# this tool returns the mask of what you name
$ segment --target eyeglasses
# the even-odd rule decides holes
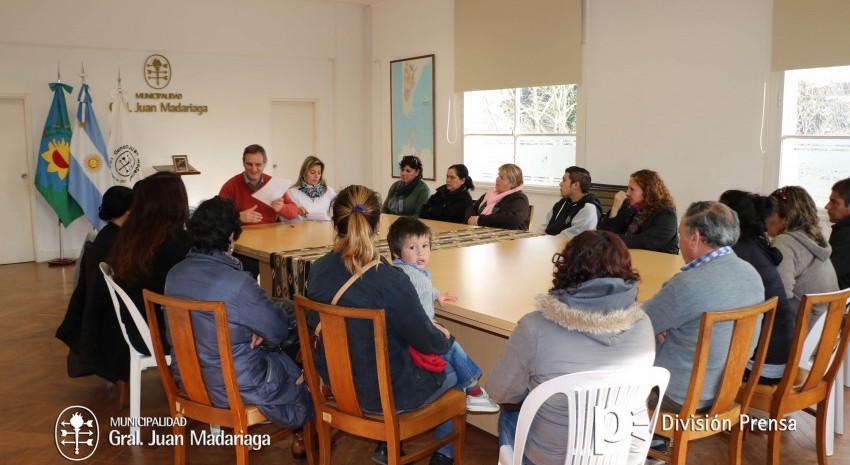
[[[564,256],[560,253],[557,252],[553,254],[552,259],[552,263],[556,265],[560,264],[564,262]]]

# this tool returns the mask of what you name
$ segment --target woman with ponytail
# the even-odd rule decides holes
[[[796,325],[796,316],[803,294],[833,292],[839,289],[836,274],[830,260],[831,248],[821,232],[818,222],[817,209],[813,200],[806,190],[798,186],[786,186],[774,191],[769,197],[773,206],[773,212],[767,217],[767,232],[773,238],[772,245],[781,251],[783,259],[778,268],[794,316],[792,325]],[[825,307],[816,307],[810,325],[825,311]]]
[[[348,307],[384,309],[387,322],[388,355],[396,406],[399,411],[412,411],[427,405],[458,384],[457,376],[449,364],[444,371],[436,373],[420,368],[413,364],[408,345],[425,354],[442,354],[448,351],[455,339],[444,329],[432,324],[421,305],[416,291],[408,276],[380,256],[375,243],[379,232],[382,206],[378,194],[364,186],[352,185],[339,192],[331,207],[336,236],[333,250],[312,265],[307,282],[307,297],[318,302],[330,303],[338,291],[354,276],[354,280],[335,304]],[[351,363],[355,376],[355,388],[361,408],[366,412],[379,413],[381,409],[374,355],[374,338],[372,325],[350,322],[347,329],[351,348]],[[452,448],[450,443],[433,454],[431,464],[452,463]],[[372,458],[379,463],[387,463],[386,444],[379,444]],[[437,438],[447,436],[453,429],[449,421],[436,429]],[[323,347],[320,343],[316,356],[317,365],[321,371],[326,365]],[[314,332],[319,319],[314,315],[308,315],[309,331]]]

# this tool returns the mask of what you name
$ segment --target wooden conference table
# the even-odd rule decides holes
[[[454,292],[460,300],[436,311],[437,317],[447,327],[486,374],[491,370],[520,318],[534,309],[534,297],[547,291],[551,287],[553,266],[551,260],[554,253],[562,250],[566,242],[564,238],[549,236],[535,236],[468,246],[433,250],[429,267],[434,285],[443,292]],[[260,260],[262,286],[269,291],[268,282],[271,275],[270,258],[273,253],[330,245],[333,240],[333,229],[331,223],[303,222],[245,227],[236,247],[237,252]],[[631,250],[633,265],[641,275],[638,299],[643,302],[656,293],[664,282],[678,272],[683,263],[680,256],[641,250]],[[497,414],[470,414],[467,422],[497,435]],[[425,220],[435,235],[477,227]],[[382,228],[384,232],[397,217],[393,215],[384,215]]]

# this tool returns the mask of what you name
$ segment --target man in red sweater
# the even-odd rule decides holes
[[[298,214],[297,206],[285,191],[281,198],[274,200],[270,206],[254,198],[252,194],[262,187],[272,176],[263,173],[267,160],[267,156],[264,148],[256,143],[245,148],[243,152],[243,160],[244,172],[229,179],[221,188],[219,196],[232,200],[240,214],[240,219],[243,224],[272,223],[277,221],[281,218],[294,219]]]

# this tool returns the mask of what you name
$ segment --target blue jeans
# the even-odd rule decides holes
[[[479,379],[482,374],[481,368],[468,356],[460,345],[455,341],[451,346],[449,351],[441,356],[455,371],[457,378],[457,388],[463,390]]]
[[[450,389],[458,386],[458,377],[451,364],[447,364],[445,370],[446,378],[440,387],[417,408],[409,410],[399,411],[401,413],[418,409],[428,405],[433,402]],[[436,427],[435,432],[435,438],[440,439],[449,435],[453,432],[453,421],[450,420]],[[450,442],[436,451],[448,457],[453,457],[453,444]]]
[[[499,446],[507,445],[514,446],[517,425],[519,414],[519,410],[511,412],[502,409],[499,416],[498,423]],[[524,458],[523,463],[527,463]]]

